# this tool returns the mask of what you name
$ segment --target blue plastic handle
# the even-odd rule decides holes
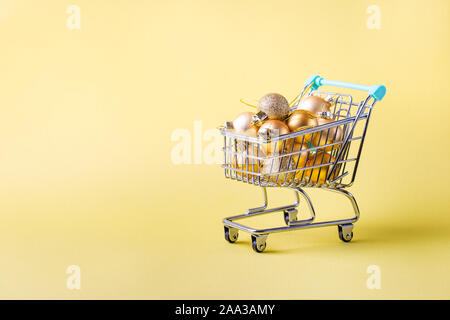
[[[351,83],[339,81],[327,80],[317,75],[312,75],[306,80],[305,85],[309,85],[312,84],[311,88],[316,91],[320,86],[325,85],[340,87],[365,91],[368,92],[371,97],[378,101],[382,100],[386,93],[386,87],[383,85],[375,85],[369,86]]]

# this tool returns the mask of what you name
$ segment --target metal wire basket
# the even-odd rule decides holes
[[[383,85],[367,86],[324,79],[318,76],[312,76],[305,82],[305,86],[300,96],[316,95],[330,99],[333,103],[331,115],[334,121],[321,125],[283,135],[262,138],[243,135],[221,127],[221,133],[224,138],[224,165],[225,177],[262,187],[264,198],[264,206],[248,210],[246,214],[224,219],[225,237],[229,242],[236,242],[239,229],[251,233],[253,249],[258,252],[265,250],[267,234],[302,228],[330,225],[338,225],[340,239],[348,243],[353,237],[353,224],[359,217],[359,210],[353,196],[343,189],[351,186],[354,182],[371,114],[375,103],[384,97],[386,90]],[[314,208],[303,187],[313,187],[341,193],[351,200],[355,213],[355,218],[314,223],[315,217]],[[286,227],[263,229],[253,229],[232,221],[252,216],[283,210]],[[267,187],[284,187],[294,189],[296,196],[296,203],[267,210]],[[335,86],[366,91],[370,94],[361,101],[354,101],[352,95],[318,90],[321,85]],[[297,220],[299,193],[303,196],[308,204],[311,216],[305,220]],[[300,100],[291,110],[296,110]]]

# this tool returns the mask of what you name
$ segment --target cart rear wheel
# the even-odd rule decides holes
[[[298,220],[297,216],[298,210],[294,208],[292,209],[288,209],[283,212],[284,216],[284,220],[287,226],[288,224],[293,221],[297,221]]]
[[[228,226],[224,226],[225,238],[228,242],[233,243],[234,243],[237,241],[238,237],[238,230],[234,228]]]
[[[252,243],[252,247],[255,252],[262,253],[266,248],[266,241],[267,235],[263,236],[251,235]]]
[[[353,224],[348,224],[350,225],[338,225],[338,231],[340,240],[341,240],[344,242],[350,242],[353,238]]]

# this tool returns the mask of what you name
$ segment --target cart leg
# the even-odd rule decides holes
[[[296,201],[293,204],[281,207],[265,210],[268,206],[268,198],[267,191],[266,187],[260,187],[262,188],[264,204],[262,206],[248,209],[246,214],[250,215],[262,213],[267,213],[277,211],[281,211],[284,209],[288,209],[297,208],[299,204],[299,200],[300,200],[297,190],[294,190],[295,196]]]
[[[254,213],[262,211],[266,209],[268,205],[268,199],[266,187],[260,187],[262,188],[264,204],[262,206],[248,209],[247,211],[248,215],[250,213]]]
[[[284,221],[288,226],[290,222],[297,221],[297,217],[298,211],[296,208],[298,207],[300,199],[297,190],[294,190],[296,202],[291,205],[283,207],[286,208],[283,212],[284,214]],[[263,197],[264,204],[262,206],[248,209],[246,214],[256,214],[265,212],[265,208],[266,210],[268,206],[268,198],[267,191],[266,187],[262,187]],[[279,208],[282,209],[284,208]]]
[[[343,224],[339,224],[338,227],[338,234],[340,239],[344,242],[350,242],[353,238],[353,232],[354,224],[352,223],[345,223]],[[327,190],[335,192],[342,194],[347,197],[350,201],[354,210],[355,216],[352,221],[355,222],[359,219],[360,213],[357,203],[353,195],[349,192],[345,190],[337,189],[327,189]]]
[[[297,218],[287,221],[286,220],[286,211],[288,211],[287,209],[285,212],[285,220],[286,222],[289,226],[294,225],[309,224],[313,222],[315,218],[315,211],[312,203],[308,195],[303,189],[299,188],[295,189],[298,198],[298,194],[300,193],[304,199],[307,204],[310,214],[310,218],[302,220],[298,220]],[[295,212],[295,216],[296,218],[296,214]]]
[[[353,219],[353,222],[355,222],[359,219],[360,213],[359,208],[355,199],[353,195],[349,192],[345,190],[341,189],[334,189],[324,188],[324,189],[341,194],[345,196],[351,202],[355,215]]]

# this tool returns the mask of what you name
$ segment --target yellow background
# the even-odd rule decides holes
[[[0,298],[267,298],[271,299],[324,298],[450,298],[449,141],[450,4],[447,0],[415,1],[360,0],[330,1],[182,1],[79,0],[1,1],[0,6],[0,135]],[[253,253],[248,234],[241,233],[238,244],[225,243],[221,218],[242,212],[262,201],[259,188],[225,179],[219,165],[174,165],[171,161],[172,131],[185,128],[193,133],[193,120],[202,120],[203,130],[211,129],[247,109],[238,99],[257,98],[268,92],[278,92],[292,99],[310,74],[321,74],[324,78],[368,84],[384,83],[388,90],[385,99],[375,107],[355,185],[349,190],[356,195],[361,211],[361,220],[356,224],[354,241],[348,245],[338,240],[336,227],[269,235],[266,254]],[[345,201],[318,191],[312,193],[320,217],[349,216],[350,208]],[[66,267],[77,264],[81,269],[81,290],[66,289]],[[66,8],[73,3],[81,7],[81,30],[68,30]],[[366,286],[368,265],[380,266],[382,290],[369,290]],[[367,29],[367,7],[374,4],[381,8],[381,30]],[[291,193],[285,190],[269,190],[274,205],[291,200]],[[266,217],[265,224],[283,224],[280,215]]]

